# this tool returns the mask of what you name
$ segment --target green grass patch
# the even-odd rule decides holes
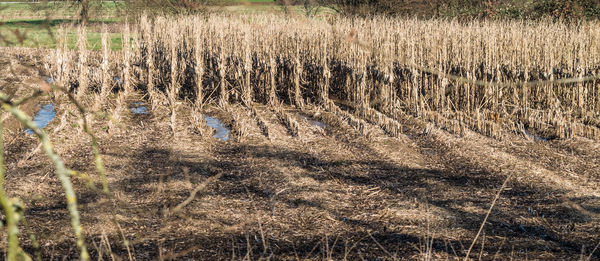
[[[0,46],[13,46],[41,48],[56,48],[58,33],[58,29],[62,26],[68,27],[71,32],[67,33],[68,45],[71,48],[75,48],[77,40],[77,32],[75,27],[72,27],[76,21],[71,19],[55,19],[51,20],[37,19],[17,19],[2,22],[0,25],[0,34],[5,41],[0,41]],[[91,20],[87,30],[88,48],[92,50],[97,50],[101,49],[101,36],[100,29],[103,22],[109,24],[118,21],[113,18],[111,19],[105,19]],[[110,34],[111,50],[121,50],[121,34],[117,33]],[[19,41],[20,35],[24,39]]]
[[[8,3],[4,4],[0,3],[0,21],[22,18],[32,18],[37,17],[41,18],[48,17],[74,17],[78,15],[79,6],[75,4],[69,4],[62,2],[42,3]],[[91,18],[100,17],[120,17],[125,10],[125,2],[103,2],[91,2],[89,14]]]
[[[49,4],[36,4],[20,3],[0,4],[0,46],[16,46],[40,48],[56,48],[59,27],[72,28],[67,35],[69,48],[75,48],[77,40],[75,25],[76,21],[77,5],[68,5],[64,3],[58,2]],[[96,2],[90,12],[90,20],[88,26],[88,48],[94,50],[101,50],[101,28],[102,23],[111,24],[120,22],[124,20],[124,4],[117,2]],[[256,13],[269,12],[276,13],[284,11],[281,6],[270,4],[242,4],[230,6],[214,7],[216,10],[235,13]],[[121,34],[117,33],[110,34],[111,50],[121,50]],[[303,6],[289,6],[287,11],[300,15],[304,15]],[[239,0],[240,2],[265,3],[274,3],[274,0]],[[317,15],[333,13],[330,8],[321,8]],[[23,36],[22,42],[18,39]]]
[[[18,42],[16,36],[12,35],[5,35],[9,43],[0,43],[0,46],[12,46],[36,48],[56,48],[57,46],[56,31],[51,34],[45,31],[38,31],[36,32],[32,32],[26,33],[26,39],[22,42]],[[101,33],[93,32],[87,32],[88,50],[99,50],[102,48],[101,43]],[[122,46],[122,34],[114,33],[109,34],[110,40],[110,46],[111,50],[121,50]],[[67,33],[67,44],[70,49],[76,49],[77,37],[78,37],[76,32]]]

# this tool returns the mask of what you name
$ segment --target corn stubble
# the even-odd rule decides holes
[[[76,92],[82,95],[92,90],[99,90],[101,100],[106,99],[108,90],[120,89],[108,87],[109,74],[119,75],[124,80],[120,91],[126,94],[138,89],[148,96],[153,108],[167,104],[174,114],[178,100],[190,100],[199,110],[209,101],[223,106],[233,103],[241,103],[252,108],[254,103],[266,104],[280,112],[280,104],[288,104],[303,109],[306,104],[314,104],[336,115],[359,131],[364,132],[366,122],[376,124],[392,137],[402,133],[401,118],[412,117],[423,119],[451,132],[462,134],[468,129],[493,137],[499,137],[508,132],[522,133],[528,129],[549,137],[566,138],[577,136],[600,140],[600,88],[595,77],[600,69],[600,27],[597,22],[582,22],[574,26],[555,22],[477,21],[466,23],[448,20],[428,20],[379,18],[361,19],[330,17],[326,20],[311,20],[273,15],[212,15],[208,17],[193,16],[141,18],[131,32],[128,26],[124,33],[124,49],[117,60],[108,58],[119,54],[107,50],[105,36],[101,56],[101,73],[91,76],[82,64],[90,63],[86,51],[80,47],[76,62],[78,70],[65,63],[65,49],[58,49],[57,71],[60,81],[76,78],[80,89]],[[282,113],[281,118],[293,132],[294,124]],[[560,82],[572,78],[588,81]],[[122,68],[119,72],[109,72],[109,68]],[[102,85],[94,88],[94,82]]]

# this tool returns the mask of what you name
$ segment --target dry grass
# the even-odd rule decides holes
[[[70,168],[83,174],[73,176],[91,256],[130,259],[162,258],[243,259],[411,259],[480,258],[553,258],[596,257],[593,249],[598,240],[597,212],[600,157],[598,153],[600,94],[595,78],[600,57],[596,22],[567,25],[559,23],[425,21],[406,19],[350,19],[331,17],[327,21],[263,15],[216,15],[209,17],[142,17],[140,24],[123,27],[123,52],[111,52],[105,38],[101,53],[63,48],[48,52],[46,73],[77,93],[83,104],[97,110],[87,118],[98,135],[99,146],[104,159],[111,196],[103,197],[86,187],[101,179],[91,163],[95,157],[82,147],[89,143],[78,128],[66,128],[80,122],[63,94],[52,98],[63,118],[51,137]],[[28,222],[39,237],[43,257],[74,255],[73,241],[57,181],[47,179],[48,167],[36,151],[37,143],[19,134],[17,126],[7,137],[7,193],[21,197],[30,209]],[[233,138],[227,142],[214,141],[201,115],[214,115],[232,129]],[[134,101],[150,104],[149,114],[132,114],[129,108]],[[325,129],[317,130],[299,115],[326,123]],[[22,240],[27,252],[32,244]],[[570,81],[574,77],[591,81]]]
[[[596,39],[600,33],[595,22],[583,22],[577,25],[541,22],[476,22],[464,23],[440,20],[427,21],[377,18],[365,20],[357,19],[329,18],[328,22],[276,16],[213,16],[209,18],[193,17],[142,19],[140,24],[134,26],[133,42],[124,41],[123,60],[111,59],[123,74],[123,90],[130,91],[132,85],[147,92],[155,105],[166,99],[171,104],[182,98],[193,100],[199,107],[215,98],[222,105],[238,102],[246,104],[257,102],[275,106],[282,102],[302,107],[305,102],[328,106],[330,100],[347,102],[357,114],[383,127],[393,136],[402,130],[396,121],[401,113],[431,121],[443,128],[461,134],[467,128],[492,137],[501,137],[505,132],[521,133],[523,128],[544,138],[568,138],[579,136],[594,139],[600,138],[600,132],[596,121],[600,107],[600,96],[596,76],[600,54]],[[85,67],[66,72],[78,73],[81,80],[86,74]],[[86,55],[79,53],[79,64],[85,63]],[[132,80],[143,76],[145,80],[133,85]],[[90,80],[101,84],[106,79]],[[80,80],[83,89],[89,83]],[[123,39],[130,39],[128,29]],[[580,83],[576,79],[588,79]]]

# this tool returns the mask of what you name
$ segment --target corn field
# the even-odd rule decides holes
[[[79,47],[75,52],[62,47],[52,58],[53,70],[60,82],[76,90],[79,97],[93,92],[99,103],[112,93],[128,93],[135,90],[144,93],[154,106],[174,104],[179,100],[188,100],[200,107],[208,102],[277,105],[288,104],[301,108],[307,104],[318,105],[343,117],[359,130],[363,120],[377,124],[392,137],[403,131],[397,119],[404,117],[416,117],[429,121],[446,130],[459,134],[468,129],[493,137],[500,137],[507,132],[522,133],[526,128],[548,138],[567,138],[579,136],[598,140],[600,136],[600,86],[596,77],[600,62],[600,28],[596,22],[583,22],[574,26],[555,22],[476,21],[465,23],[449,20],[429,20],[376,18],[368,19],[332,18],[325,20],[309,20],[271,15],[256,15],[240,16],[215,15],[208,17],[197,16],[142,18],[138,24],[124,26],[122,52],[110,52],[105,29],[102,52],[91,53],[85,49],[85,29],[79,28]]]
[[[73,177],[80,179],[109,199],[126,201],[124,190],[133,198],[157,198],[161,200],[140,224],[165,224],[193,200],[210,183],[220,183],[213,195],[203,195],[222,205],[230,191],[234,202],[222,216],[247,218],[248,213],[235,212],[248,201],[247,208],[259,212],[247,185],[267,196],[268,206],[281,197],[280,213],[301,217],[307,210],[298,206],[306,200],[295,196],[305,193],[310,198],[336,198],[326,194],[314,195],[316,185],[339,190],[357,189],[330,206],[358,204],[355,209],[366,209],[360,200],[370,203],[371,210],[380,211],[379,203],[406,196],[407,201],[396,204],[404,206],[425,194],[446,193],[452,203],[452,188],[461,193],[472,179],[491,188],[497,181],[489,178],[495,175],[504,180],[466,254],[468,258],[482,231],[485,243],[484,226],[497,200],[511,181],[511,202],[526,200],[503,208],[541,220],[547,219],[524,204],[544,205],[519,193],[538,189],[520,183],[537,184],[534,178],[512,182],[512,176],[546,179],[560,184],[547,187],[575,191],[575,202],[580,195],[597,195],[595,191],[561,176],[569,175],[579,182],[598,182],[597,157],[593,152],[600,135],[600,23],[586,20],[575,24],[544,21],[490,21],[422,20],[406,18],[349,18],[333,16],[310,19],[273,14],[247,15],[214,14],[201,16],[142,17],[137,21],[120,25],[122,48],[118,51],[111,50],[110,28],[103,24],[100,51],[90,51],[85,27],[63,27],[58,33],[57,50],[44,51],[45,73],[51,75],[31,97],[17,100],[0,91],[1,107],[33,132],[41,144],[25,158],[25,162],[41,147],[53,163],[66,196],[69,215],[81,261],[103,253],[102,247],[86,243],[82,219],[91,224],[89,212],[79,210]],[[18,106],[53,90],[47,99],[68,101],[61,123],[52,134],[63,128],[69,115],[77,117],[78,133],[88,135],[81,144],[88,144],[92,151],[85,159],[93,159],[102,187],[97,190],[92,179],[83,171],[70,170],[71,162],[81,161],[78,143],[71,146],[77,149],[55,152],[48,133],[41,129]],[[14,164],[5,164],[4,153],[0,153],[0,204],[6,213],[8,260],[28,257],[18,242],[18,223],[25,219],[22,204],[4,192],[5,168],[14,172]],[[212,109],[226,113],[234,142],[217,145],[189,138],[203,134],[200,126],[197,132],[178,131],[185,123],[200,124]],[[405,209],[386,207],[385,211],[357,215],[343,206],[324,219],[334,222],[323,230],[327,232],[334,226],[352,226],[377,216],[383,225],[397,222],[399,232],[406,224]],[[112,130],[124,121],[129,104],[147,104],[151,112],[168,112],[169,124],[161,117],[132,116],[137,125],[130,128],[142,134],[113,135]],[[450,145],[436,144],[445,155],[428,153],[429,145],[471,132],[479,133],[508,148],[497,157],[495,147],[458,138]],[[570,139],[574,142],[595,140],[575,154],[563,148],[536,148],[537,143],[511,145],[522,138],[539,140]],[[283,233],[297,234],[283,214],[277,217],[274,207],[263,213],[271,219],[257,219],[263,256],[268,256],[269,236],[263,235],[263,222],[281,222]],[[344,122],[343,133],[356,133],[353,139],[380,135],[360,142],[379,143],[362,151],[364,143],[348,144],[332,132]],[[181,195],[179,173],[192,189],[189,197],[176,205],[170,204]],[[130,260],[135,254],[114,213],[114,219]],[[325,121],[333,129],[313,128],[301,117]],[[439,203],[437,217],[460,211]],[[68,32],[78,32],[75,50],[68,48]],[[423,128],[434,138],[420,141],[413,136]],[[553,215],[546,209],[548,220],[571,222],[567,217]],[[481,193],[456,205],[481,203]],[[108,246],[107,253],[114,252],[104,229],[100,239]],[[155,251],[162,255],[161,234],[143,233],[158,237]],[[422,185],[443,175],[437,188]],[[288,194],[280,194],[293,187],[314,189]],[[547,152],[544,165],[537,165],[539,151]],[[355,245],[368,236],[383,249],[367,225],[368,232]],[[4,138],[0,121],[0,151],[4,152]],[[297,226],[308,231],[316,224],[308,222]],[[247,260],[253,251],[246,233]],[[408,189],[396,194],[407,183],[417,193],[413,196]],[[205,202],[197,208],[210,213],[210,204]],[[130,179],[108,175],[109,169],[120,173]],[[191,180],[211,175],[199,186]],[[144,248],[147,241],[139,239],[131,244]],[[190,223],[193,232],[207,223]],[[136,140],[135,147],[120,144],[129,139]],[[276,140],[282,129],[288,132],[284,140]],[[58,152],[76,155],[64,161]],[[103,137],[123,147],[103,144]],[[433,235],[424,256],[434,248]],[[96,137],[95,126],[107,131]],[[249,142],[241,138],[260,132]],[[325,234],[325,249],[329,250],[329,235]],[[32,243],[35,252],[40,247],[33,236]],[[555,190],[541,194],[553,199]],[[418,130],[405,125],[418,121]],[[240,201],[244,189],[250,200]],[[523,161],[512,154],[532,157]],[[174,185],[162,187],[169,177]],[[474,169],[466,176],[460,169]],[[138,230],[138,223],[131,223],[129,227]],[[459,214],[454,218],[473,220]],[[263,184],[263,175],[272,177]],[[90,202],[81,209],[90,211]],[[239,220],[222,222],[235,225]],[[420,153],[413,145],[425,148]],[[453,224],[455,220],[439,220]],[[504,225],[503,220],[492,221]],[[590,212],[580,207],[577,211]]]

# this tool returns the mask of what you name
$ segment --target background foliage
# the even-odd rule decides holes
[[[498,0],[277,0],[277,4],[299,5],[319,5],[331,7],[346,15],[359,15],[363,16],[376,14],[395,15],[408,15],[426,18],[433,17],[452,17],[468,19],[477,18],[541,19],[550,17],[558,19],[596,19],[600,18],[600,1],[594,0]]]

